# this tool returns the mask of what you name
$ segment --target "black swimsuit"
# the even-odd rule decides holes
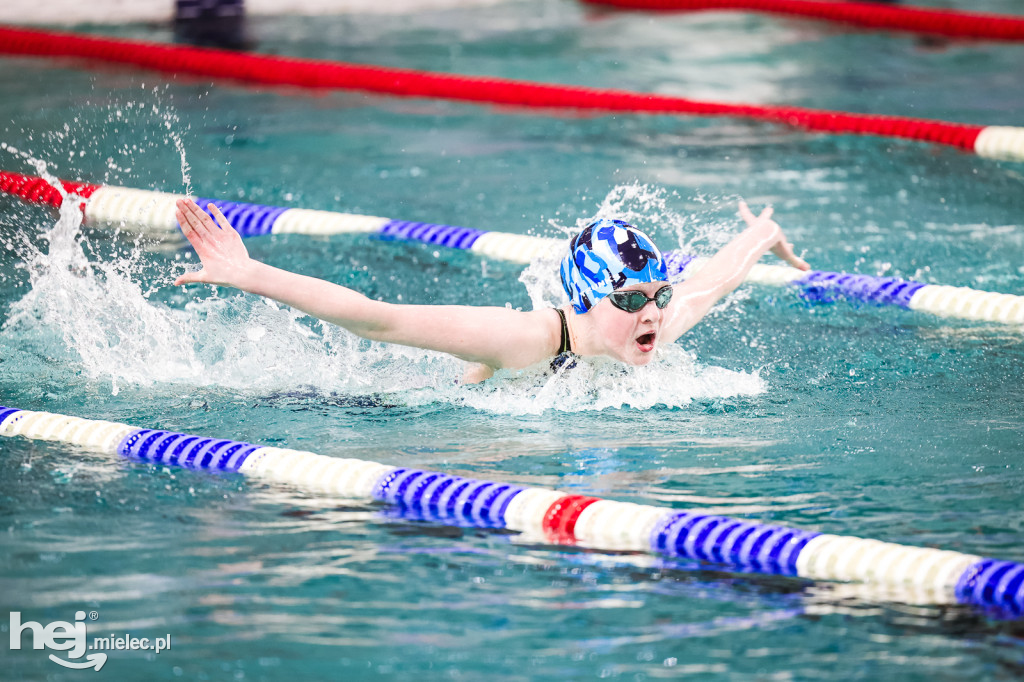
[[[570,369],[575,366],[575,360],[578,356],[572,351],[571,342],[568,330],[565,313],[559,308],[555,308],[556,311],[560,318],[561,329],[560,334],[560,346],[557,355],[552,360],[550,366],[553,372],[557,372],[563,369]]]

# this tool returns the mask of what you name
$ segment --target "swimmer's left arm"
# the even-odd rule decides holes
[[[779,225],[771,219],[773,209],[767,208],[756,218],[744,201],[739,203],[739,211],[748,227],[718,252],[695,274],[684,282],[675,285],[673,298],[667,310],[668,318],[664,326],[664,342],[670,343],[699,323],[719,300],[736,289],[741,284],[760,257],[769,251],[796,268],[802,270],[809,270],[810,266],[793,252],[793,248],[785,237]]]

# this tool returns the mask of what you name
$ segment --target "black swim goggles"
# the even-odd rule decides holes
[[[628,291],[615,291],[607,295],[614,306],[624,311],[631,313],[639,312],[652,300],[659,309],[664,309],[672,299],[673,289],[671,285],[666,285],[658,290],[652,298],[648,298],[643,292],[634,290]]]

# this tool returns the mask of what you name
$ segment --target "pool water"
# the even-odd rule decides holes
[[[848,301],[810,302],[791,289],[744,286],[646,369],[594,361],[562,378],[535,371],[502,374],[480,386],[459,386],[460,362],[433,354],[366,343],[284,308],[225,289],[172,287],[173,276],[196,263],[189,250],[144,237],[83,228],[78,219],[0,195],[0,404],[239,440],[642,503],[708,511],[820,531],[1024,561],[1024,354],[1020,327],[966,322]],[[932,605],[898,594],[731,571],[714,566],[539,544],[505,533],[409,521],[384,508],[221,475],[166,468],[15,437],[0,443],[0,606],[44,624],[95,610],[89,633],[173,638],[167,652],[115,651],[99,675],[114,679],[646,679],[771,680],[854,679],[1014,679],[1024,675],[1023,623],[968,607]],[[874,137],[830,136],[737,119],[578,115],[346,93],[311,93],[178,78],[80,62],[3,58],[0,70],[0,169],[130,187],[557,237],[593,215],[622,214],[667,247],[707,255],[737,232],[736,201],[775,206],[777,220],[814,268],[889,276],[1024,295],[1024,165],[990,161],[944,147]],[[774,103],[1001,125],[1021,124],[1024,46],[861,32],[816,22],[723,13],[659,16],[586,10],[574,3],[525,0],[484,8],[373,16],[259,18],[250,25],[261,52],[761,103]],[[248,240],[253,256],[391,301],[533,306],[557,284],[550,262],[518,266],[424,245],[353,236],[314,238],[290,235]],[[87,673],[65,670],[30,648],[4,652],[4,679],[67,679]],[[169,41],[169,28],[129,25],[76,30]],[[957,1],[935,6],[1013,13],[1011,0]]]

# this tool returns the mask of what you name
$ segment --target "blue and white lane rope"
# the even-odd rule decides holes
[[[526,264],[540,257],[558,254],[565,249],[566,239],[512,234],[446,225],[403,221],[380,217],[314,210],[290,208],[200,198],[196,201],[205,209],[210,202],[216,205],[243,237],[280,234],[332,235],[348,233],[369,233],[392,239],[404,239],[468,251],[494,259]],[[1024,296],[986,292],[969,288],[927,284],[895,278],[820,271],[804,272],[785,265],[756,264],[745,281],[756,284],[799,287],[803,295],[813,300],[827,300],[838,297],[880,305],[890,305],[946,317],[1011,324],[1024,324]],[[82,185],[90,195],[85,204],[85,219],[90,226],[112,226],[168,237],[182,238],[175,216],[175,202],[184,195],[109,186]],[[706,260],[675,251],[667,251],[666,257],[670,278],[685,278],[701,267]],[[27,202],[34,199],[20,194]]]
[[[302,209],[289,209],[203,198],[196,201],[205,209],[208,203],[216,204],[243,237],[288,233],[318,235],[349,233],[374,233],[387,238],[414,240],[434,245],[470,251],[490,258],[526,264],[537,258],[565,250],[565,239],[520,235],[453,226],[403,221],[380,217]],[[894,278],[820,271],[804,272],[788,266],[759,264],[751,270],[746,282],[765,285],[792,285],[801,288],[804,295],[813,299],[826,299],[840,296],[873,304],[892,305],[946,317],[1024,325],[1024,296],[985,292],[968,288],[934,285]],[[86,206],[86,218],[91,224],[128,225],[141,230],[180,233],[174,214],[174,203],[182,195],[104,186],[97,189]],[[670,250],[666,255],[670,276],[679,279],[700,267],[705,260]]]
[[[308,490],[395,505],[409,516],[446,524],[509,529],[550,542],[581,545],[598,549],[640,551],[728,565],[744,570],[830,581],[857,582],[943,595],[950,602],[979,605],[1019,619],[1024,613],[1024,564],[941,550],[906,546],[867,539],[833,535],[696,512],[605,500],[540,488],[524,487],[312,453],[80,418],[50,413],[0,407],[0,435],[60,442],[158,464],[240,473]]]

